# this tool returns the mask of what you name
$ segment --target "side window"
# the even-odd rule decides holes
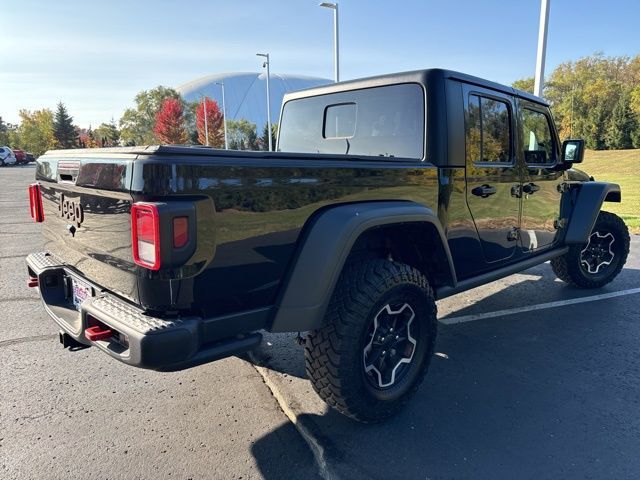
[[[522,129],[524,149],[524,156],[526,164],[535,164],[540,165],[549,164],[553,164],[555,160],[554,155],[554,147],[548,117],[542,112],[526,108],[522,108]]]
[[[511,131],[510,110],[506,102],[476,95],[470,95],[469,98],[466,119],[466,150],[467,160],[476,163],[511,163]]]

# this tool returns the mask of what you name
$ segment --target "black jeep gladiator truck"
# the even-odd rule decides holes
[[[613,280],[623,268],[629,249],[629,233],[621,218],[601,210],[603,202],[621,202],[620,186],[596,181],[572,166],[582,160],[584,145],[580,139],[560,143],[547,102],[528,93],[456,72],[432,69],[338,83],[286,95],[282,104],[277,152],[228,151],[200,147],[168,146],[52,151],[37,159],[36,181],[29,189],[32,218],[43,223],[44,251],[27,256],[29,286],[38,287],[46,310],[59,326],[61,343],[72,350],[92,345],[118,360],[134,366],[165,371],[180,370],[250,350],[261,342],[261,332],[303,332],[307,372],[315,390],[329,405],[359,421],[378,421],[396,412],[416,390],[426,372],[434,349],[437,326],[436,301],[547,261],[561,280],[579,287],[597,288]]]

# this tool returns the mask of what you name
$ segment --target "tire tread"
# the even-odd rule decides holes
[[[326,313],[326,325],[308,334],[305,345],[306,373],[318,395],[328,404],[347,416],[362,422],[370,422],[379,421],[392,415],[403,406],[417,389],[426,372],[434,348],[437,324],[434,295],[425,276],[416,269],[407,265],[380,259],[347,265],[341,276]],[[388,405],[375,405],[358,394],[354,384],[357,380],[353,375],[361,375],[361,372],[350,369],[341,360],[358,344],[362,319],[366,319],[371,306],[387,291],[395,286],[404,283],[417,286],[427,294],[429,304],[427,324],[429,343],[426,360],[422,369],[408,392],[397,401],[392,402]]]

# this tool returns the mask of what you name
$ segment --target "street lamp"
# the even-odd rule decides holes
[[[270,67],[269,54],[256,53],[257,56],[267,58],[263,64],[263,68],[267,67],[266,68],[267,75],[266,84],[267,110],[267,116],[268,138],[268,147],[269,151],[272,151],[272,134],[271,130],[270,107],[270,86],[269,82],[270,76]]]
[[[223,115],[224,135],[225,145],[225,149],[228,149],[227,125],[226,107],[225,104],[225,92],[224,83],[222,82],[215,82],[215,84],[220,85],[222,90],[222,101]]]
[[[338,3],[323,2],[318,5],[320,6],[334,10],[334,56],[335,82],[339,82],[339,33],[338,10]]]
[[[206,100],[207,102],[207,96],[203,96],[203,106],[204,120],[205,134],[206,146],[209,146],[208,124],[207,113],[207,105]]]
[[[534,88],[534,94],[539,97],[542,97],[544,85],[544,74],[548,25],[550,0],[541,0],[541,5],[539,29],[536,64]]]

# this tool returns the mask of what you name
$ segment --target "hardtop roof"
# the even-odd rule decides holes
[[[444,69],[434,68],[428,69],[388,74],[340,82],[289,93],[284,96],[283,105],[286,101],[297,99],[346,91],[404,83],[418,83],[427,86],[432,80],[451,79],[491,89],[526,99],[533,102],[547,106],[547,102],[543,99],[527,92],[508,86],[460,72]]]

